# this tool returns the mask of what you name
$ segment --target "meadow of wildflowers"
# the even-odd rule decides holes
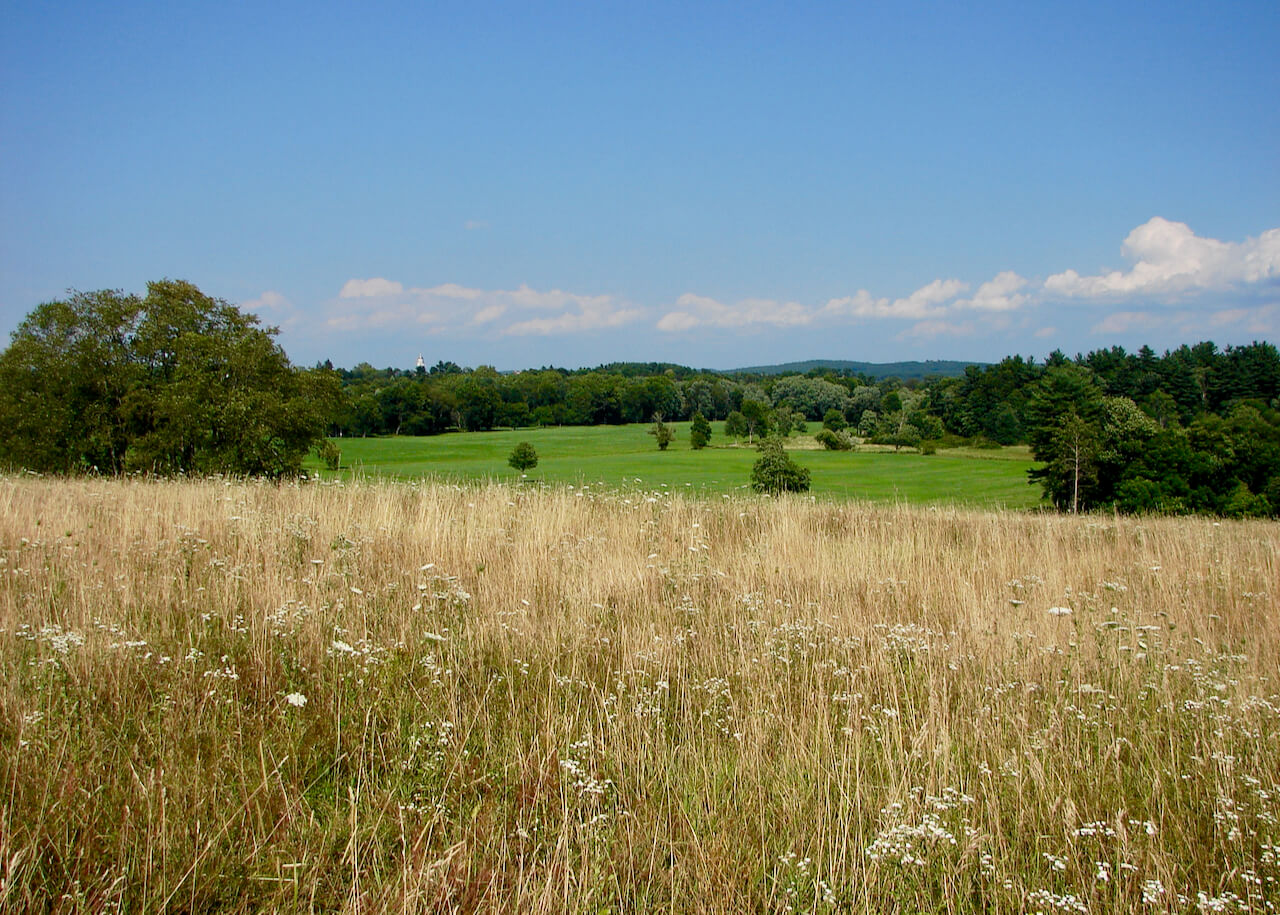
[[[1280,636],[1276,599],[1280,529],[1274,523],[1016,514],[745,497],[694,499],[637,482],[630,490],[514,485],[76,481],[0,476],[0,912],[761,912],[1273,912],[1280,903]]]

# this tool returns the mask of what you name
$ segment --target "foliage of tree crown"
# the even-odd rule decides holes
[[[0,442],[0,462],[50,473],[77,473],[234,474],[276,478],[300,474],[303,457],[320,442],[342,396],[336,374],[329,370],[302,371],[293,367],[273,338],[276,329],[260,327],[257,318],[182,281],[149,282],[145,298],[113,290],[71,293],[68,299],[42,304],[23,320],[0,358],[0,424],[7,430]]]
[[[736,410],[730,412],[725,419],[724,430],[725,435],[732,438],[739,438],[744,437],[747,433],[747,426],[745,418],[741,412]]]
[[[508,459],[509,466],[522,473],[537,466],[538,456],[536,450],[532,444],[526,441],[521,441],[514,447]]]
[[[810,471],[794,462],[785,452],[780,439],[770,437],[762,440],[759,447],[761,455],[753,465],[750,478],[752,491],[774,495],[784,492],[807,492],[810,487]]]
[[[701,412],[695,412],[692,417],[690,431],[690,437],[691,447],[695,450],[700,450],[709,444],[712,433],[712,426]]]

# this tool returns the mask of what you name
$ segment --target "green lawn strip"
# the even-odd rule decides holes
[[[677,488],[715,494],[744,491],[757,453],[753,447],[732,444],[723,437],[722,424],[715,424],[711,447],[696,452],[690,449],[688,423],[673,423],[677,436],[665,452],[658,450],[647,425],[536,428],[420,437],[334,438],[342,453],[342,471],[325,476],[361,476],[409,479],[428,477],[459,480],[520,478],[506,463],[516,443],[527,440],[536,448],[540,463],[527,475],[530,480],[561,484],[600,484],[644,489]],[[790,451],[794,459],[811,470],[813,494],[860,500],[1018,508],[1031,508],[1039,503],[1039,489],[1027,483],[1026,471],[1034,465],[1025,449],[950,449],[928,456],[917,453],[867,450],[848,453],[813,450],[811,445]],[[319,471],[319,462],[313,458],[307,468]],[[804,445],[805,438],[796,438],[793,445]]]

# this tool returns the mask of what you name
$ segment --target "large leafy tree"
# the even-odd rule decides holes
[[[67,300],[42,304],[21,323],[0,360],[0,419],[10,431],[0,442],[0,461],[44,472],[226,473],[278,477],[300,473],[302,457],[321,439],[340,397],[337,379],[329,369],[305,371],[294,368],[273,338],[275,331],[227,302],[207,296],[189,282],[167,280],[149,283],[145,298],[116,291],[73,292]]]
[[[1104,395],[1089,369],[1064,362],[1051,367],[1031,388],[1031,394],[1025,409],[1028,422],[1028,435],[1035,457],[1045,465],[1029,472],[1029,477],[1042,485],[1045,494],[1057,507],[1077,511],[1094,505],[1094,484],[1104,410]]]
[[[116,291],[74,292],[66,300],[46,303],[28,315],[13,334],[11,345],[0,356],[0,424],[6,431],[0,438],[0,461],[42,472],[68,472],[98,468],[106,472],[123,471],[131,432],[125,402],[144,378],[145,370],[133,352],[132,343],[143,314],[142,299]]]
[[[794,375],[781,378],[774,384],[771,394],[775,404],[787,402],[804,415],[806,419],[815,420],[824,418],[826,414],[833,410],[843,415],[849,404],[848,390],[843,386],[821,378]]]
[[[772,429],[772,411],[766,401],[751,399],[744,399],[741,410],[741,414],[745,419],[746,433],[751,440],[757,436],[766,437]]]

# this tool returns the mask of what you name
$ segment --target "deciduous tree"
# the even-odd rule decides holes
[[[522,441],[515,446],[508,459],[508,465],[519,472],[524,473],[537,466],[538,457],[535,447],[527,441]]]
[[[228,473],[277,478],[300,473],[302,458],[320,441],[341,397],[335,373],[325,368],[304,371],[293,367],[273,338],[276,331],[224,301],[207,296],[189,282],[167,280],[149,283],[146,297],[128,296],[118,291],[73,292],[67,300],[41,304],[15,331],[10,347],[0,357],[0,417],[8,431],[0,440],[0,459],[36,470],[63,473],[77,472]]]
[[[700,411],[693,414],[690,432],[690,439],[691,447],[695,450],[699,450],[707,446],[712,434],[712,429],[710,424]]]
[[[654,419],[654,423],[648,433],[655,437],[659,450],[665,451],[674,438],[674,433],[672,429],[664,423],[660,414],[655,414]]]

